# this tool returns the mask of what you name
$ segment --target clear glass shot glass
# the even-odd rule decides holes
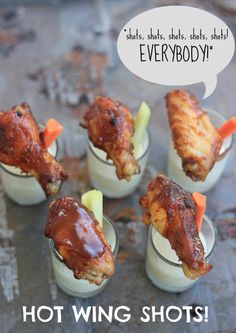
[[[72,270],[67,267],[59,253],[56,250],[52,239],[49,239],[49,243],[54,273],[57,284],[62,291],[71,296],[83,298],[88,298],[93,296],[101,292],[105,287],[109,280],[109,279],[104,280],[100,286],[93,284],[86,280],[82,279],[77,279],[75,278]],[[108,217],[104,216],[103,219],[103,230],[105,234],[107,241],[111,245],[112,251],[114,258],[116,258],[119,246],[119,242],[118,233],[114,224]]]
[[[199,192],[204,193],[209,191],[216,185],[220,178],[223,172],[227,162],[230,155],[231,150],[233,142],[232,136],[231,136],[224,140],[219,157],[211,171],[209,173],[205,181],[194,181],[184,173],[182,166],[182,160],[178,155],[174,147],[173,141],[171,139],[169,146],[168,158],[167,165],[167,172],[170,178],[180,185],[189,192]],[[217,112],[209,109],[205,109],[209,116],[213,124],[216,128],[220,128],[227,120]]]
[[[112,161],[106,159],[106,153],[99,149],[94,146],[90,140],[88,143],[87,155],[88,157],[88,168],[91,182],[93,187],[103,192],[104,195],[110,198],[120,198],[128,195],[134,192],[140,184],[147,162],[151,144],[150,135],[148,131],[146,131],[139,151],[137,159],[141,167],[141,171],[140,174],[132,176],[131,180],[129,182],[125,180],[120,180],[118,179],[115,171],[115,167]]]
[[[193,280],[186,277],[183,272],[181,265],[176,255],[170,255],[170,251],[174,251],[170,247],[169,242],[157,232],[155,228],[151,225],[149,228],[147,249],[145,267],[148,277],[155,286],[163,290],[170,292],[182,292],[192,287],[196,283],[198,279]],[[206,255],[206,261],[209,262],[213,254],[216,245],[217,233],[214,223],[206,216],[204,216],[200,237],[203,243]]]
[[[0,170],[3,188],[8,197],[18,204],[21,205],[32,205],[41,203],[47,199],[43,190],[34,176],[24,173],[22,173],[21,169],[16,167],[10,166],[0,163]],[[57,139],[51,146],[48,150],[50,154],[57,158],[58,152],[58,144]],[[40,127],[42,129],[45,127],[41,124]],[[58,189],[60,186],[61,182],[59,182]]]

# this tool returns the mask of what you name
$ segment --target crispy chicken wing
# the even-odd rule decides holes
[[[60,163],[47,151],[42,140],[39,127],[32,114],[30,108],[25,102],[20,105],[16,106],[6,112],[0,111],[0,162],[12,166],[20,168],[22,172],[31,174],[36,178],[45,192],[46,196],[54,194],[58,191],[59,181],[67,179],[67,175]]]
[[[102,281],[110,276],[114,273],[114,259],[112,255],[111,248],[98,222],[85,206],[74,199],[66,196],[51,203],[50,207],[47,225],[45,231],[45,236],[52,239],[55,247],[65,263],[73,272],[76,279],[85,279],[92,283],[99,285],[103,282]]]
[[[183,168],[187,176],[188,176],[195,181],[204,181],[210,171],[214,165],[218,157],[222,144],[222,139],[216,129],[211,122],[207,113],[202,110],[196,98],[183,90],[176,90],[167,94],[166,101],[170,126],[171,128],[172,136],[175,148],[182,161]]]
[[[84,116],[84,123],[83,125],[88,131],[89,138],[96,147],[106,152],[107,154],[107,158],[112,160],[116,168],[116,174],[119,179],[125,179],[129,181],[133,175],[140,173],[140,167],[133,154],[133,145],[131,141],[134,133],[134,121],[132,116],[126,106],[119,102],[107,97],[97,97]]]
[[[149,185],[147,195],[142,197],[140,200],[140,204],[147,210],[144,216],[144,223],[149,224],[153,224],[156,229],[161,235],[169,240],[171,246],[175,251],[179,259],[182,263],[183,272],[189,279],[194,279],[209,272],[212,267],[210,264],[205,261],[204,256],[205,255],[203,246],[198,234],[196,222],[196,207],[192,196],[167,177],[159,175]]]

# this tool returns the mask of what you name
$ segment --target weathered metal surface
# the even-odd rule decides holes
[[[151,131],[153,143],[147,170],[140,188],[132,195],[121,200],[113,200],[105,199],[105,213],[113,219],[118,227],[120,238],[120,247],[115,274],[104,291],[100,295],[88,300],[81,300],[63,294],[56,286],[53,275],[47,241],[43,235],[48,206],[48,202],[33,207],[22,207],[15,204],[0,192],[0,331],[4,333],[21,332],[108,332],[112,333],[125,332],[178,332],[208,333],[213,332],[236,331],[236,267],[235,263],[236,245],[236,220],[235,215],[236,189],[236,151],[232,148],[232,153],[224,174],[216,188],[207,194],[208,203],[207,214],[215,219],[219,234],[218,246],[213,259],[214,269],[190,290],[182,294],[172,294],[161,291],[154,287],[147,278],[144,267],[147,231],[140,221],[142,212],[138,204],[139,196],[144,193],[146,185],[157,172],[165,172],[166,168],[168,129],[164,103],[164,96],[171,87],[153,85],[134,76],[120,63],[116,51],[116,38],[120,29],[130,18],[143,10],[166,4],[188,4],[215,12],[213,1],[133,1],[97,1],[61,2],[60,6],[37,5],[13,8],[13,12],[17,11],[17,24],[13,13],[9,18],[12,23],[7,24],[1,19],[5,9],[1,5],[0,18],[0,28],[17,34],[21,31],[33,31],[35,39],[18,43],[8,52],[1,52],[6,46],[0,34],[0,99],[1,109],[6,109],[17,103],[24,101],[29,102],[37,119],[42,122],[53,116],[63,123],[65,131],[60,139],[61,158],[70,175],[70,180],[64,184],[60,195],[71,195],[77,197],[90,188],[86,162],[86,144],[85,135],[79,124],[84,109],[89,99],[98,94],[105,93],[125,102],[134,113],[140,102],[145,99],[153,109]],[[139,319],[141,308],[145,305],[191,305],[189,304],[209,305],[209,322],[185,324],[184,320],[177,323],[141,323]],[[86,323],[82,321],[75,323],[72,316],[71,306],[102,305],[105,309],[111,305],[125,305],[131,308],[132,317],[128,323]],[[216,91],[204,102],[206,106],[215,109],[228,117],[235,114],[235,93],[236,57],[219,76]],[[22,323],[22,309],[23,305],[47,306],[59,305],[64,306],[63,322],[58,325],[54,319],[49,323]],[[203,95],[203,85],[199,84],[188,88],[199,97]],[[235,20],[230,16],[229,26],[235,31]],[[36,72],[35,81],[28,77]],[[69,83],[72,88],[67,90]]]

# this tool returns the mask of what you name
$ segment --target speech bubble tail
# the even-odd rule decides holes
[[[205,93],[203,97],[203,99],[205,99],[211,95],[214,91],[216,87],[217,83],[217,76],[213,76],[208,80],[204,81],[205,87]]]

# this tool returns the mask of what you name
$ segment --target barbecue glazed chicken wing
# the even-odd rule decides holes
[[[89,137],[95,147],[99,148],[107,153],[107,158],[112,160],[116,168],[116,174],[119,179],[125,179],[129,181],[133,175],[140,173],[140,167],[133,154],[133,145],[131,141],[134,133],[134,121],[132,116],[126,106],[119,102],[107,97],[97,97],[93,103],[85,114],[83,127],[87,128]]]
[[[53,240],[55,248],[63,259],[68,268],[72,270],[76,279],[85,279],[92,283],[99,285],[103,282],[102,281],[110,276],[114,273],[114,260],[111,252],[111,248],[98,222],[85,206],[84,206],[74,199],[66,196],[51,203],[49,212],[45,235]]]
[[[176,90],[167,94],[166,101],[170,126],[175,149],[182,160],[182,165],[186,175],[195,181],[204,181],[217,160],[223,141],[216,129],[211,122],[207,113],[202,110],[196,98],[183,90]]]
[[[144,224],[153,224],[156,229],[161,235],[169,240],[171,246],[175,251],[179,259],[182,263],[182,268],[185,276],[191,279],[195,279],[205,274],[211,270],[212,266],[205,261],[204,256],[205,255],[203,246],[198,234],[196,222],[196,208],[195,203],[191,195],[183,190],[182,188],[167,177],[163,176],[157,176],[149,185],[147,195],[140,198],[140,203],[146,210],[144,217]]]
[[[32,114],[30,108],[25,102],[20,105],[16,106],[6,112],[0,111],[0,162],[4,164],[20,168],[22,172],[31,174],[37,179],[44,191],[46,196],[54,194],[58,191],[58,181],[67,179],[67,175],[60,163],[47,151],[42,140],[39,127]]]

